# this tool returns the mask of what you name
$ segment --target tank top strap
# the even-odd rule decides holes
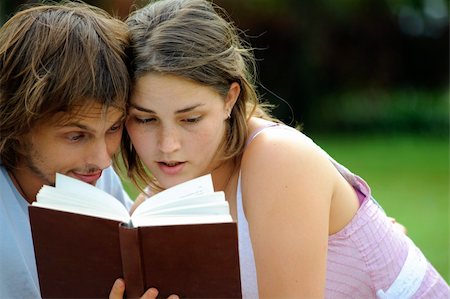
[[[255,137],[264,130],[268,128],[277,127],[281,127],[281,124],[277,123],[270,123],[270,124],[263,126],[262,126],[258,128],[250,134],[246,142],[246,146],[248,146]]]

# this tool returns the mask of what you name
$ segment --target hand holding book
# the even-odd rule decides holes
[[[108,298],[111,299],[123,299],[125,294],[125,284],[123,280],[124,279],[117,279],[115,282],[111,291]],[[154,299],[158,298],[159,292],[158,290],[154,288],[150,288],[139,298],[144,299]],[[166,298],[169,299],[180,299],[180,297],[174,294],[173,294]]]

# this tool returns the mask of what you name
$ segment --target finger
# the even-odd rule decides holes
[[[167,299],[179,299],[179,296],[178,296],[174,294],[170,295]]]
[[[123,280],[121,279],[117,279],[114,283],[109,296],[109,299],[122,299],[124,295],[125,288],[125,284]]]
[[[147,290],[141,297],[141,299],[156,299],[158,295],[159,291],[155,288],[151,288]]]

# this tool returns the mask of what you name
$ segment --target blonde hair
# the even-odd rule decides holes
[[[128,45],[128,36],[126,24],[98,8],[80,2],[33,6],[19,12],[6,22],[0,30],[0,161],[8,169],[15,167],[21,156],[18,150],[20,137],[30,131],[34,124],[61,111],[71,112],[74,107],[95,102],[107,107],[111,106],[126,111],[126,101],[128,97],[130,82],[125,51]]]
[[[231,84],[235,82],[239,83],[241,90],[239,97],[231,112],[228,134],[223,142],[223,160],[232,159],[242,155],[247,137],[247,122],[250,117],[255,115],[272,120],[265,106],[259,103],[255,85],[255,61],[251,47],[240,37],[238,30],[231,21],[228,21],[225,11],[206,0],[163,0],[154,2],[132,13],[126,21],[130,31],[131,53],[131,76],[133,81],[150,72],[176,75],[213,88],[221,95],[225,97]],[[122,150],[129,177],[136,183],[140,180],[151,185],[155,182],[150,175],[146,172],[143,164],[135,152],[128,136],[124,134]]]

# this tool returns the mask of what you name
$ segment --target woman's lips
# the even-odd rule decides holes
[[[164,174],[169,175],[175,175],[179,173],[183,168],[185,164],[185,162],[158,162],[158,165],[160,169]]]

